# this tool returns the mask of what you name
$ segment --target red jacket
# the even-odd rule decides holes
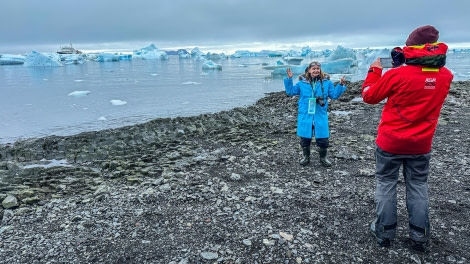
[[[382,69],[375,67],[371,67],[362,87],[362,95],[364,103],[377,104],[386,99],[378,129],[376,144],[385,151],[395,154],[424,154],[430,152],[433,138],[442,106],[449,91],[453,76],[449,69],[444,68],[447,49],[447,45],[443,43],[435,43],[416,46],[407,46],[403,48],[406,65],[391,69],[382,74]]]

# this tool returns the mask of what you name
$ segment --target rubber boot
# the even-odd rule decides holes
[[[327,149],[320,148],[319,151],[320,158],[320,162],[323,167],[331,167],[332,164],[331,163],[327,158],[326,156],[327,154]]]
[[[310,162],[310,147],[302,147],[303,153],[303,157],[300,162],[300,165],[305,166],[309,164]]]

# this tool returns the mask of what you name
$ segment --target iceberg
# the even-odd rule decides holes
[[[193,57],[198,55],[201,56],[205,56],[205,54],[204,53],[200,51],[198,47],[196,47],[192,49],[191,52],[191,56]]]
[[[311,52],[312,54],[312,50],[311,48],[307,46],[308,47],[302,47],[301,52],[301,56],[307,57],[305,56],[308,56]]]
[[[288,63],[286,64],[296,65],[300,65],[302,61],[304,58],[305,57],[294,56],[296,57],[292,56],[286,56],[282,58]]]
[[[229,56],[233,58],[250,57],[279,57],[286,56],[289,55],[285,52],[279,51],[263,50],[256,52],[255,50],[254,52],[247,50],[237,50],[231,55]]]
[[[332,61],[321,62],[321,68],[324,73],[331,74],[353,74],[357,72],[357,66],[358,66],[356,61],[350,58],[341,59]],[[267,66],[262,68],[267,69],[273,69],[270,75],[277,76],[286,76],[286,69],[289,67],[294,75],[298,75],[303,74],[308,66],[308,64],[304,64],[300,65],[287,65]]]
[[[179,50],[178,53],[179,58],[182,59],[187,59],[191,58],[191,54],[182,50]]]
[[[126,61],[132,60],[132,54],[118,54],[119,56],[119,60]]]
[[[139,58],[149,60],[158,59],[165,60],[169,59],[168,54],[164,51],[157,48],[153,43],[149,45],[144,47],[139,50],[134,50],[133,52],[133,56]]]
[[[327,58],[328,61],[333,61],[335,60],[349,58],[355,60],[357,59],[355,51],[349,48],[345,48],[340,45],[337,46],[337,47]]]
[[[21,55],[4,54],[0,54],[0,65],[15,65],[24,64],[25,58],[25,56]]]
[[[213,69],[218,70],[222,70],[222,65],[216,63],[210,60],[208,60],[203,63],[202,68],[204,70]]]
[[[340,59],[333,61],[322,62],[322,66],[321,67],[323,72],[331,74],[351,74],[356,72],[357,70],[357,65],[356,61],[350,58],[342,58],[344,59]]]
[[[196,47],[192,50],[191,51],[191,57],[192,57],[196,60],[205,60],[206,58],[206,54],[205,54],[201,51],[200,51],[198,47]]]
[[[292,56],[297,53],[294,50],[287,53],[291,55],[283,57],[283,59],[292,65],[272,65],[262,68],[267,69],[272,69],[271,75],[285,76],[287,67],[290,67],[293,74],[298,75],[303,74],[306,68],[310,62],[300,65],[300,63],[305,56],[319,58],[318,60],[321,64],[322,71],[329,74],[355,74],[358,69],[358,63],[355,50],[346,48],[339,45],[336,49],[332,51],[327,49],[320,52],[314,52],[308,47],[302,48],[301,56]]]
[[[96,58],[95,61],[100,62],[115,62],[120,60],[120,55],[112,53],[99,53]]]
[[[254,52],[251,52],[247,50],[239,50],[235,51],[233,54],[232,53],[230,57],[233,58],[250,57],[254,57]]]
[[[293,73],[295,79],[295,75],[299,75],[304,73],[307,65],[280,65],[277,67],[272,66],[272,68],[264,68],[267,69],[274,69],[271,73],[271,75],[276,76],[286,77],[286,72],[287,68],[290,68],[292,73]]]
[[[275,69],[280,68],[286,69],[288,66],[289,65],[285,65],[282,61],[278,60],[273,64],[264,65],[262,68],[267,70],[271,70]]]
[[[34,51],[31,52],[31,53],[27,55],[24,62],[24,66],[31,67],[46,67],[44,66],[53,67],[59,67],[64,65],[59,62],[60,56],[49,55],[48,57],[47,55]]]
[[[224,54],[225,53],[220,53],[220,54],[208,52],[206,55],[206,59],[211,60],[215,60],[226,59],[229,57]]]
[[[283,52],[279,51],[271,51],[268,53],[268,57],[281,57],[285,55]]]
[[[62,61],[66,64],[83,64],[85,60],[85,57],[79,54],[62,54],[60,55],[61,61]]]

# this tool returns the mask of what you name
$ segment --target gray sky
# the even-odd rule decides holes
[[[427,24],[434,25],[440,32],[440,41],[448,43],[470,43],[470,20],[468,16],[470,1],[414,0],[371,1],[359,0],[283,0],[117,0],[0,0],[0,55],[13,46],[17,47],[49,44],[57,47],[71,43],[77,48],[88,43],[106,43],[111,48],[125,42],[144,44],[154,43],[157,47],[218,45],[224,43],[242,46],[242,43],[255,43],[265,45],[276,43],[319,43],[324,46],[365,47],[372,47],[386,45],[403,45],[409,33],[416,27]]]

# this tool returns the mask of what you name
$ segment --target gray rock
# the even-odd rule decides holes
[[[214,252],[201,252],[201,254],[200,254],[203,259],[209,260],[213,260],[218,258],[218,254]]]
[[[3,208],[8,209],[18,207],[19,204],[17,199],[16,197],[12,195],[8,195],[2,202],[2,204]]]

